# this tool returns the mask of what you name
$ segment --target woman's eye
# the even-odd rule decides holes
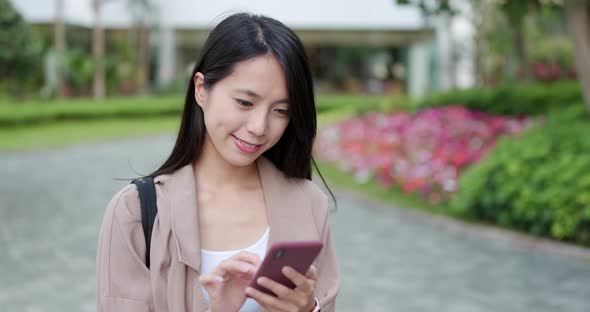
[[[249,102],[245,100],[239,99],[235,99],[235,100],[239,105],[244,106],[252,106],[252,103]]]
[[[276,109],[275,111],[281,114],[281,115],[288,116],[289,116],[289,110],[285,109]]]

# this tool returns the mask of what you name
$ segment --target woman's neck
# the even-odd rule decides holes
[[[210,187],[217,189],[224,189],[229,187],[234,188],[251,188],[258,187],[259,183],[258,169],[256,161],[249,166],[241,167],[234,166],[223,159],[215,149],[211,141],[207,138],[204,143],[200,156],[193,165],[195,178],[200,186],[204,182]]]

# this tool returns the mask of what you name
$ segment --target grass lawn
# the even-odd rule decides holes
[[[130,118],[149,118],[165,116],[179,116],[182,108],[181,98],[170,96],[131,96],[127,97],[112,97],[100,102],[85,98],[77,98],[64,100],[34,101],[18,103],[8,103],[0,105],[0,128],[8,128],[34,126],[63,122],[104,119]]]
[[[179,116],[183,106],[183,97],[179,95],[157,96],[149,96],[112,97],[99,102],[86,98],[80,98],[64,100],[13,102],[0,100],[0,128],[10,128],[32,126],[48,123],[65,122],[73,121],[121,118],[146,118],[168,116]],[[317,95],[316,100],[316,107],[318,114],[342,109],[356,113],[374,110],[385,110],[394,106],[395,98],[391,96],[377,95],[341,94],[337,95]]]
[[[50,104],[32,103],[23,104],[20,106],[0,105],[0,116],[9,120],[17,120],[21,118],[36,118],[40,116],[59,114],[81,114],[85,116],[108,113],[106,118],[82,120],[65,120],[32,124],[24,124],[20,126],[0,127],[0,152],[36,150],[48,148],[52,148],[82,143],[102,142],[114,139],[139,136],[156,135],[162,133],[173,133],[177,131],[180,118],[176,116],[151,116],[128,118],[112,118],[113,108],[128,113],[137,110],[151,111],[158,112],[163,106],[165,110],[174,105],[174,99],[170,97],[156,98],[132,97],[126,100],[119,98],[109,99],[102,104],[98,104],[89,99],[77,99],[70,102],[64,101],[56,101]],[[338,95],[324,95],[318,97],[318,105],[327,105],[337,109],[325,110],[318,115],[318,127],[340,120],[356,116],[363,105],[355,106],[354,103],[374,102],[385,103],[388,98],[384,96]]]
[[[118,119],[87,121],[73,121],[10,129],[0,129],[0,151],[17,151],[36,150],[71,145],[71,144],[106,141],[114,139],[138,136],[155,135],[163,133],[174,133],[178,130],[179,117],[166,117],[164,118],[126,119]],[[354,116],[354,111],[344,111],[340,112],[331,112],[318,115],[318,124],[321,126],[335,121]]]
[[[177,130],[179,119],[176,117],[165,117],[163,118],[127,119],[117,119],[86,121],[73,121],[43,124],[38,126],[22,127],[10,129],[0,129],[0,152],[5,151],[16,151],[37,150],[65,146],[80,143],[102,142],[115,139],[137,136],[155,135],[163,133],[173,133]]]
[[[120,119],[92,120],[88,121],[72,121],[42,124],[37,126],[10,128],[0,128],[0,151],[18,151],[37,150],[65,146],[78,143],[101,142],[116,139],[129,137],[153,135],[164,133],[176,133],[180,121],[178,117],[160,117],[162,118]],[[354,116],[355,112],[350,110],[323,113],[317,116],[319,126]]]

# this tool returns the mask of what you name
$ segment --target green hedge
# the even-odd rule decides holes
[[[0,105],[0,128],[23,126],[35,124],[74,120],[90,120],[116,118],[135,118],[173,115],[177,115],[181,112],[182,105],[181,101],[175,97],[157,98],[141,97],[112,98],[102,102],[96,102],[90,99],[79,99],[56,101],[52,101],[45,103],[34,102],[28,103],[4,105]]]
[[[532,234],[562,240],[572,241],[590,247],[590,120],[585,115],[584,107],[580,105],[565,112],[548,116],[545,125],[530,130],[518,137],[506,138],[501,139],[496,148],[481,161],[466,171],[459,179],[459,192],[450,204],[454,213],[470,218],[492,222],[503,226],[528,232]]]
[[[361,113],[373,110],[382,110],[391,106],[392,99],[386,96],[348,95],[318,95],[316,102],[316,110],[318,114],[330,111],[345,109],[351,109],[359,113]]]
[[[137,118],[178,115],[182,112],[183,98],[179,96],[167,96],[165,97],[128,97],[110,98],[102,102],[95,102],[91,99],[78,99],[42,102],[34,102],[15,104],[6,104],[0,105],[0,128],[6,128],[72,120],[90,120],[120,118]],[[371,110],[384,109],[390,102],[390,98],[383,96],[339,95],[319,95],[317,99],[317,112],[321,113],[343,109],[364,112]]]
[[[460,105],[472,109],[487,112],[494,114],[511,115],[533,115],[542,114],[554,109],[560,109],[568,105],[579,103],[583,101],[581,90],[578,81],[563,81],[550,84],[528,84],[506,85],[494,88],[478,88],[459,90],[443,93],[439,93],[414,102],[412,106],[416,109],[431,107],[453,105]]]

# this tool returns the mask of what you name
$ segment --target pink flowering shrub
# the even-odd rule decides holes
[[[314,150],[315,155],[319,159],[335,164],[343,170],[352,173],[360,183],[367,182],[373,179],[385,187],[397,185],[410,194],[416,192],[434,203],[446,199],[457,190],[457,179],[462,169],[476,162],[492,148],[499,136],[518,134],[531,125],[533,120],[529,118],[511,118],[472,111],[459,106],[425,109],[413,115],[409,113],[369,113],[361,117],[327,126],[320,131]]]

